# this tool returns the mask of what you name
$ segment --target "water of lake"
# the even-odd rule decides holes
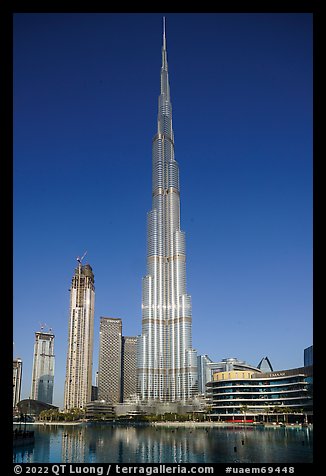
[[[35,431],[35,443],[14,448],[13,462],[18,463],[24,462],[37,463],[204,463],[312,463],[313,428],[303,428],[292,427],[285,428],[231,427],[191,428],[173,428],[169,427],[157,428],[150,426],[113,426],[105,424],[88,424],[78,426],[48,425],[43,426],[35,425],[28,427]]]

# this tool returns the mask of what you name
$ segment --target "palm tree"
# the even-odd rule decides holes
[[[214,407],[210,404],[206,404],[204,409],[205,413],[205,420],[209,414],[209,422],[211,419],[210,414],[213,408]]]
[[[293,412],[292,411],[291,408],[287,406],[285,406],[282,408],[285,422],[288,423],[288,414]]]
[[[266,422],[268,423],[269,422],[268,417],[270,409],[269,405],[267,405],[266,408]]]
[[[241,405],[240,408],[241,413],[244,413],[245,418],[244,419],[244,423],[246,423],[246,414],[248,410],[248,406],[246,405]]]
[[[278,424],[278,414],[282,412],[282,410],[280,406],[279,405],[275,405],[273,408],[273,413],[277,414],[276,415],[276,421]]]

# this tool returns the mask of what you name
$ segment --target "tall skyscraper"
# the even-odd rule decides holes
[[[100,317],[100,331],[99,354],[98,383],[98,398],[114,404],[121,402],[121,367],[122,345],[122,320],[119,318]]]
[[[54,367],[55,363],[54,346],[54,334],[49,330],[48,332],[42,331],[35,332],[35,338],[33,360],[33,362],[31,392],[31,399],[41,401],[45,403],[52,404],[53,399],[54,379]]]
[[[140,365],[138,372],[140,397],[146,401],[189,401],[197,391],[197,362],[196,353],[192,348],[192,312],[191,297],[186,290],[186,261],[185,234],[180,228],[180,210],[179,167],[174,155],[174,137],[172,125],[172,109],[170,97],[165,28],[165,20],[163,20],[163,37],[160,96],[158,102],[158,127],[152,143],[152,208],[147,217],[147,274],[143,279],[142,302],[142,335],[140,345]]]
[[[13,359],[13,409],[15,409],[21,398],[21,394],[22,372],[22,360],[19,358],[15,358],[17,359]]]
[[[136,394],[137,390],[137,347],[138,337],[127,337],[122,335],[122,320],[118,318],[100,317],[100,324],[99,366],[98,375],[98,399],[114,404],[122,402],[132,395]]]
[[[124,402],[131,396],[136,394],[137,390],[137,352],[138,338],[134,336],[123,336],[122,341],[122,401]]]
[[[93,340],[94,326],[94,308],[95,298],[94,275],[90,264],[82,265],[82,259],[77,258],[78,264],[73,276],[70,292],[70,316],[69,323],[66,374],[64,394],[64,408],[67,410],[73,408],[83,408],[87,402],[91,401],[92,377]]]

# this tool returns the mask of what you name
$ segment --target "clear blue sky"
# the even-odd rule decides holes
[[[141,280],[146,271],[146,214],[151,208],[151,142],[156,130],[161,60],[162,16],[166,15],[167,44],[175,140],[175,155],[180,167],[181,206],[181,228],[186,234],[187,256],[187,288],[193,303],[193,345],[200,354],[208,354],[214,361],[234,356],[256,366],[266,354],[276,370],[303,366],[303,349],[312,343],[312,15],[299,13],[280,14],[162,13],[14,14],[14,356],[23,358],[22,399],[30,396],[34,335],[43,322],[54,329],[56,359],[54,403],[62,407],[69,317],[69,289],[77,257],[88,251],[84,262],[92,266],[95,277],[94,374],[97,369],[100,316],[122,317],[124,336],[141,334]]]

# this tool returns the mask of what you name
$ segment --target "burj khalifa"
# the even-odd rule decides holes
[[[179,166],[174,153],[174,135],[172,125],[172,109],[170,93],[166,44],[165,19],[163,19],[163,32],[162,63],[160,77],[160,94],[158,100],[157,132],[152,140],[152,208],[147,217],[147,273],[142,282],[142,333],[139,346],[138,377],[138,389],[142,400],[149,402],[189,402],[197,392],[197,353],[192,347],[192,309],[191,298],[186,289],[186,259],[185,234],[180,228],[180,205]]]

